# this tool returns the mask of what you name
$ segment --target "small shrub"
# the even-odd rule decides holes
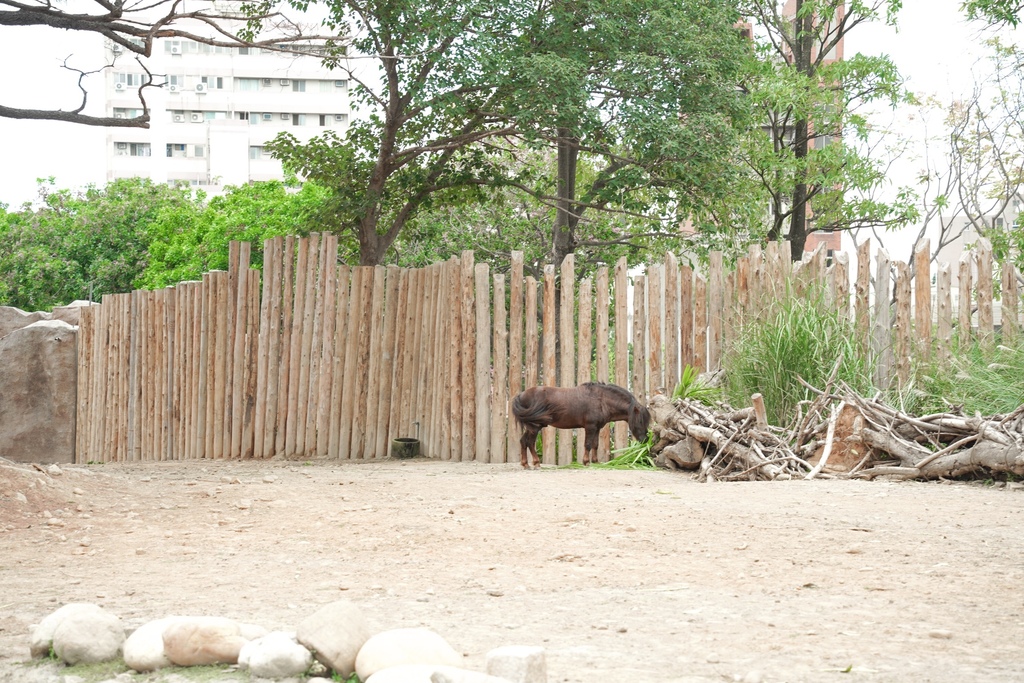
[[[1009,413],[1024,403],[1024,340],[1019,340],[1012,344],[996,346],[988,352],[975,342],[965,349],[954,348],[949,361],[935,360],[920,372],[916,386],[919,396],[919,411],[925,413],[949,411],[950,406],[960,406],[966,414],[992,415]]]
[[[683,370],[680,381],[672,395],[672,399],[692,399],[710,405],[721,398],[721,390],[717,387],[710,386],[700,379],[698,370],[687,363]]]

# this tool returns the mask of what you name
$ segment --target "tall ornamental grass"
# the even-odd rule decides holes
[[[783,296],[769,300],[763,312],[751,316],[741,328],[736,341],[727,348],[723,362],[727,380],[726,393],[729,402],[735,406],[748,406],[753,393],[763,394],[769,421],[778,426],[788,425],[796,417],[798,402],[814,398],[813,393],[798,382],[801,377],[812,386],[822,389],[838,359],[842,359],[837,377],[862,395],[869,394],[871,387],[870,373],[863,354],[857,343],[852,322],[848,317],[844,317],[830,304],[823,288],[817,286],[800,295],[787,291]]]
[[[967,414],[992,415],[1010,413],[1024,403],[1024,338],[1014,342],[996,346],[988,351],[975,342],[966,348],[953,350],[950,361],[936,360],[920,371],[916,386],[920,399],[918,409],[920,413],[947,412],[953,407],[960,407]]]

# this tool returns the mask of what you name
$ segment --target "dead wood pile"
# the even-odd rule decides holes
[[[673,400],[658,394],[650,402],[655,440],[652,452],[658,465],[674,469],[695,470],[699,481],[765,480],[818,477],[847,478],[933,479],[1012,474],[1024,476],[1024,405],[1009,415],[967,417],[957,411],[915,417],[885,405],[876,399],[862,398],[844,385],[839,393],[815,390],[817,399],[803,402],[793,425],[783,428],[767,424],[758,394],[754,398],[754,407],[736,411],[724,403],[713,408],[693,400]]]

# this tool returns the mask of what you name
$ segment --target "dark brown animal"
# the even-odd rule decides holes
[[[517,395],[512,401],[512,411],[516,421],[523,431],[521,439],[521,465],[528,469],[527,452],[532,452],[534,468],[539,468],[540,464],[536,448],[537,437],[541,429],[550,426],[560,429],[585,428],[585,446],[582,464],[586,465],[597,460],[598,435],[601,428],[611,421],[626,421],[634,438],[640,440],[646,439],[650,418],[648,410],[628,391],[616,385],[590,382],[571,388],[537,386],[529,388]]]

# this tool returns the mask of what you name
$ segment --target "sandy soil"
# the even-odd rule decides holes
[[[211,462],[65,467],[60,477],[4,462],[0,472],[0,672],[27,658],[27,628],[64,602],[91,601],[118,613],[131,627],[168,614],[216,614],[288,630],[324,603],[347,597],[360,605],[375,629],[421,625],[435,629],[466,655],[467,667],[483,669],[487,650],[507,643],[545,646],[551,683],[690,681],[1024,681],[1024,490],[1011,487],[845,481],[698,484],[679,473],[590,470],[521,471],[518,467],[421,461],[365,463]]]

